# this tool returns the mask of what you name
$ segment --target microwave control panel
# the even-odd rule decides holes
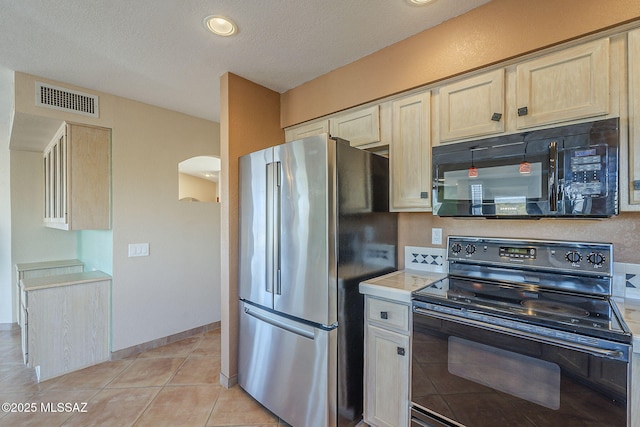
[[[564,152],[564,194],[570,199],[579,199],[601,197],[607,196],[607,166],[608,158],[606,145],[596,145],[590,147],[566,149]]]

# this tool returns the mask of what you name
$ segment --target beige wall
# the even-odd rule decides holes
[[[227,386],[237,383],[238,310],[238,293],[237,280],[238,256],[238,158],[243,155],[264,148],[284,143],[284,133],[279,124],[280,100],[279,94],[233,74],[227,73],[221,77],[221,137],[222,169],[220,181],[222,212],[222,345],[221,382]]]
[[[6,325],[16,322],[16,315],[11,308],[15,306],[16,294],[12,281],[11,244],[11,203],[10,154],[8,149],[9,141],[10,119],[14,96],[14,72],[0,66],[0,94],[7,94],[3,98],[4,104],[0,102],[0,331]]]
[[[217,203],[180,203],[177,198],[178,191],[177,164],[184,159],[202,155],[219,156],[219,124],[126,99],[117,98],[113,131],[113,276],[113,347],[114,351],[211,323],[220,320],[220,251],[219,247],[220,207]],[[150,257],[128,258],[127,249],[129,243],[150,243]]]
[[[16,111],[21,114],[87,123],[112,128],[112,225],[111,236],[100,233],[84,233],[82,246],[112,243],[112,254],[112,350],[117,351],[204,325],[220,321],[220,205],[215,203],[179,203],[178,198],[178,180],[177,165],[183,159],[201,155],[220,156],[219,124],[135,101],[100,93],[100,118],[96,119],[33,106],[35,80],[44,80],[26,74],[15,73]],[[40,218],[41,205],[41,154],[15,151],[11,151],[12,187],[17,189],[12,195],[14,232],[12,236],[14,263],[75,256],[82,258],[82,253],[68,245],[76,244],[74,233],[45,229]],[[150,257],[128,258],[129,243],[150,243]],[[50,83],[87,92],[91,91],[57,82]]]
[[[463,73],[480,68],[632,20],[640,19],[640,2],[636,0],[534,0],[494,0],[465,14],[383,49],[286,92],[282,96],[281,125],[285,127]]]
[[[179,190],[178,195],[178,199],[181,200],[184,198],[193,198],[200,202],[216,202],[218,194],[218,186],[217,182],[213,182],[205,179],[182,173],[178,173]]]

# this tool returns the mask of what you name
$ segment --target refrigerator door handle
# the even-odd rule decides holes
[[[281,162],[275,162],[275,186],[274,215],[275,219],[274,228],[274,266],[276,272],[275,283],[275,294],[280,295],[282,294],[281,279],[281,242],[280,238],[281,234],[281,202],[282,204],[281,195]]]
[[[273,326],[283,329],[287,331],[308,339],[314,340],[315,336],[313,332],[313,328],[309,326],[309,329],[304,328],[277,318],[272,317],[266,314],[252,310],[248,307],[245,307],[244,310],[246,314],[251,316],[257,319]]]
[[[266,163],[266,230],[265,271],[266,274],[265,287],[266,292],[273,293],[274,272],[274,255],[275,245],[274,214],[275,194],[276,188],[274,180],[276,179],[275,173],[276,163]]]

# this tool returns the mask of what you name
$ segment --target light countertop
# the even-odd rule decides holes
[[[360,283],[359,288],[360,293],[405,303],[410,303],[412,292],[434,282],[446,277],[446,273],[438,273],[408,270],[403,270],[394,272],[364,281]]]
[[[22,279],[22,286],[25,291],[31,291],[48,288],[61,286],[76,285],[98,281],[111,280],[111,276],[101,271],[91,271],[87,272],[83,272],[60,275],[55,275],[43,277]]]
[[[16,269],[19,271],[25,271],[45,269],[57,268],[77,266],[82,266],[83,262],[77,259],[69,259],[67,260],[62,260],[48,261],[38,262],[22,263],[16,264]]]

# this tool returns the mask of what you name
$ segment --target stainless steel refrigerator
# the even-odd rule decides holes
[[[239,300],[240,308],[238,378],[240,386],[272,412],[294,427],[354,426],[362,417],[363,401],[363,359],[364,301],[358,289],[359,281],[397,269],[397,215],[388,212],[388,158],[350,147],[347,143],[324,134],[288,143],[243,156],[240,160],[239,275]]]

